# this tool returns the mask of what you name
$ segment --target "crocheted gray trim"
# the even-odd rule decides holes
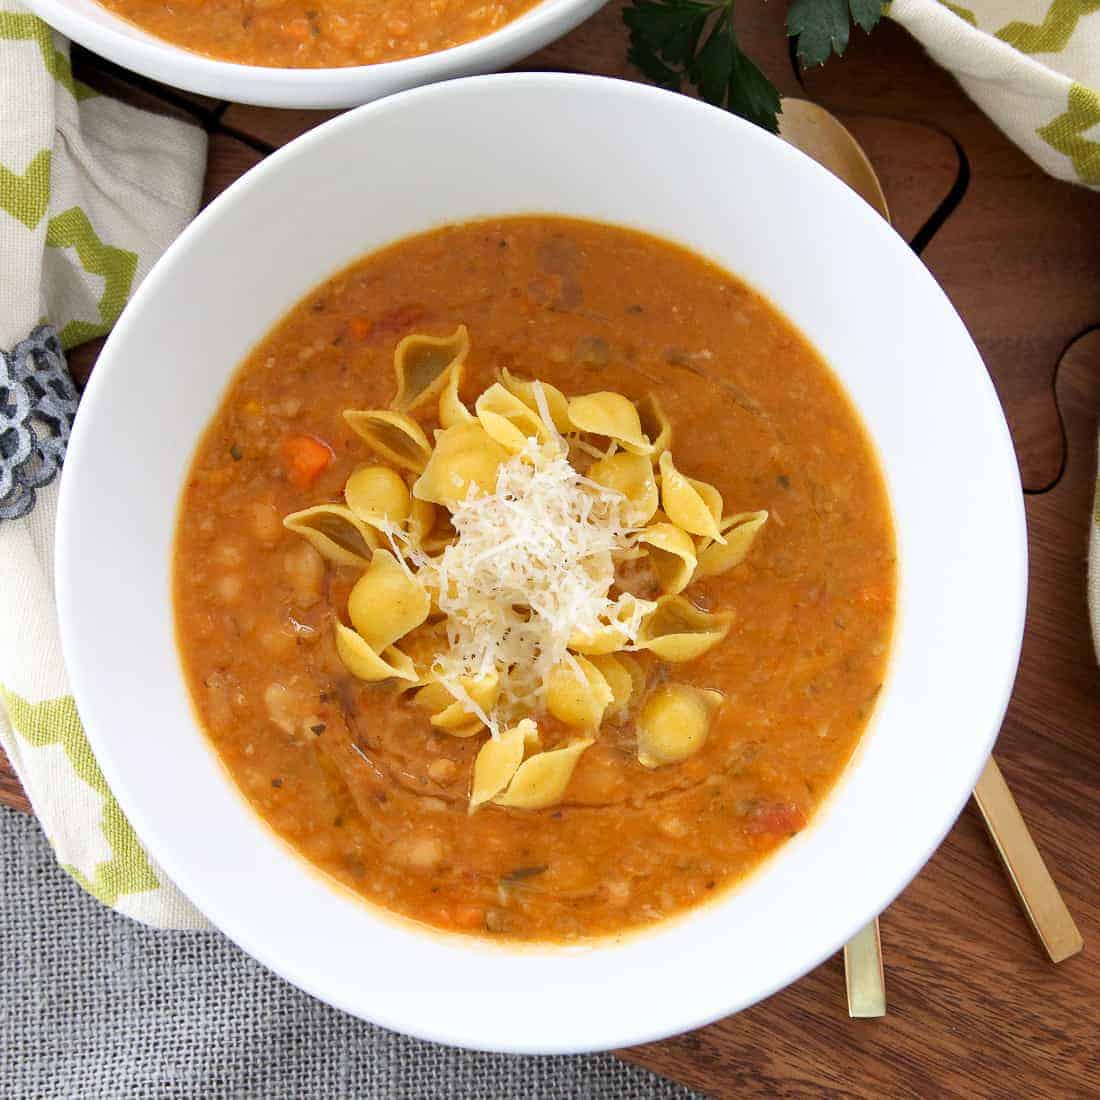
[[[55,478],[63,462],[79,398],[68,371],[64,355],[54,327],[44,323],[10,351],[0,350],[0,520],[18,518],[29,514],[36,502],[36,492]]]

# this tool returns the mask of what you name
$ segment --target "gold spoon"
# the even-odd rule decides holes
[[[988,831],[1008,873],[1027,916],[1053,962],[1058,963],[1083,950],[1083,940],[1039,852],[995,759],[988,759],[973,794]],[[810,101],[789,98],[784,100],[779,135],[840,178],[889,221],[891,216],[882,186],[864,150],[834,115]],[[886,998],[878,920],[877,916],[845,945],[844,954],[849,1013],[853,1017],[878,1017],[886,1014]]]

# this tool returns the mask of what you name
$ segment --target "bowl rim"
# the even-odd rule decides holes
[[[35,15],[70,39],[128,70],[185,91],[245,105],[324,110],[355,107],[383,95],[429,83],[504,67],[564,35],[605,5],[609,0],[541,0],[494,31],[449,48],[407,58],[365,65],[316,68],[301,68],[251,65],[207,56],[157,36],[99,3],[104,22],[89,17],[67,0],[27,0]]]
[[[799,164],[798,172],[809,175],[867,220],[868,232],[879,237],[883,247],[899,252],[950,311],[980,367],[977,351],[943,291],[897,233],[843,183],[803,153],[746,122],[694,100],[645,85],[606,77],[552,73],[517,73],[475,77],[407,91],[332,119],[277,151],[219,195],[166,251],[134,296],[105,346],[82,403],[94,410],[108,379],[126,362],[113,355],[133,321],[196,237],[248,196],[249,191],[288,160],[307,156],[315,144],[327,142],[344,129],[354,130],[371,117],[469,88],[534,87],[552,94],[566,87],[610,88],[640,104],[675,101],[682,112],[722,115],[730,126],[741,128],[748,147],[774,141],[772,155]],[[877,913],[886,908],[917,874],[938,847],[963,808],[995,742],[1013,688],[1023,635],[1027,586],[1027,533],[1019,475],[1007,423],[1001,413],[997,432],[1004,457],[1013,465],[1012,519],[1017,540],[1004,548],[1018,578],[1015,591],[1005,593],[1004,605],[1012,611],[1010,628],[996,640],[1000,681],[988,684],[989,728],[967,737],[964,761],[955,767],[955,797],[915,858],[876,876]],[[466,1031],[460,1022],[449,1029],[414,1026],[403,1012],[388,1013],[372,1007],[372,1021],[424,1039],[477,1049],[516,1053],[561,1053],[604,1050],[651,1041],[703,1026],[768,997],[824,961],[876,914],[850,918],[851,927],[836,941],[804,953],[776,970],[773,981],[753,990],[748,1001],[742,995],[702,998],[693,1010],[685,1003],[674,1028],[612,1022],[596,1039],[542,1037],[538,1043],[505,1041]],[[57,528],[57,590],[63,649],[75,699],[93,698],[94,664],[83,659],[93,651],[79,640],[80,629],[74,625],[79,602],[76,516],[79,476],[62,479]],[[85,730],[104,774],[139,836],[158,834],[133,802],[108,738],[98,731],[107,724],[96,703],[87,711]],[[344,1002],[261,949],[249,945],[249,937],[238,928],[225,933],[266,966],[314,996],[361,1017],[361,1008]],[[151,853],[189,897],[202,900],[201,910],[218,909],[211,896],[169,853]],[[94,411],[78,418],[70,446],[71,467],[79,470]],[[993,410],[1001,411],[991,379],[983,368],[978,382]]]

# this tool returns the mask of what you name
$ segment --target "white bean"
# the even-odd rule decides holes
[[[279,682],[270,683],[264,693],[264,704],[269,717],[283,732],[290,734],[295,731],[297,724],[295,698],[289,689],[283,684]]]
[[[390,846],[388,855],[391,861],[411,868],[425,870],[434,867],[443,859],[444,849],[442,841],[437,837],[420,834],[410,834],[397,839]]]
[[[681,818],[674,816],[668,816],[661,818],[658,822],[658,830],[670,838],[679,839],[686,837],[690,830],[688,824]]]
[[[253,529],[259,541],[265,545],[274,545],[280,538],[284,529],[278,512],[272,503],[261,501],[254,501],[250,507]]]
[[[325,569],[324,559],[315,548],[303,540],[287,551],[284,557],[284,570],[292,586],[294,601],[298,607],[307,608],[316,603],[320,598]]]
[[[457,773],[458,767],[454,761],[446,758],[439,758],[432,761],[427,770],[430,778],[435,782],[446,783],[453,779]]]
[[[629,899],[631,891],[630,885],[627,881],[619,879],[612,879],[606,882],[606,888],[608,895],[610,901],[615,904],[623,904]]]
[[[234,543],[219,543],[212,551],[211,558],[216,564],[224,566],[237,566],[243,564],[244,556],[242,549]]]
[[[225,573],[215,579],[212,586],[214,595],[220,602],[228,604],[236,602],[241,596],[243,589],[243,582],[240,576],[234,573]]]

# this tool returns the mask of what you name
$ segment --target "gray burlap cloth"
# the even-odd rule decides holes
[[[314,1000],[274,976],[216,932],[152,931],[98,904],[59,869],[34,819],[0,808],[0,1096],[7,1100],[130,1098],[150,1100],[225,1098],[316,1100],[403,1100],[587,1098],[603,1100],[687,1100],[693,1093],[606,1055],[556,1058],[489,1055],[460,1051],[410,1039],[358,1021]]]

